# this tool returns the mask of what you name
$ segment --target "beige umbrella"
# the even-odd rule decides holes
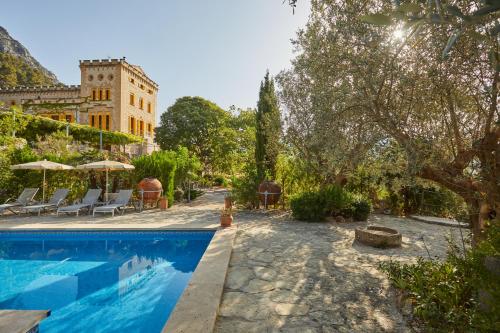
[[[108,199],[108,171],[126,170],[130,170],[136,168],[132,165],[115,161],[104,160],[102,161],[94,162],[77,166],[77,169],[89,170],[104,171],[106,172],[106,183],[105,196],[106,202]]]
[[[38,161],[21,164],[13,165],[11,167],[12,170],[18,170],[22,169],[27,170],[43,170],[43,183],[42,187],[43,199],[42,201],[45,202],[45,192],[46,174],[46,170],[66,170],[75,169],[71,166],[50,161],[44,160],[42,161]]]

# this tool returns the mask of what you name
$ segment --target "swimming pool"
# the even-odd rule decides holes
[[[89,232],[0,232],[0,309],[52,310],[51,316],[40,323],[40,333],[67,332],[160,332],[184,289],[213,236],[213,231],[195,231],[135,232],[123,231]]]

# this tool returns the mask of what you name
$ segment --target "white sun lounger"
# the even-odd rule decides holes
[[[131,198],[133,190],[119,190],[118,195],[115,200],[114,200],[109,204],[102,206],[95,207],[93,210],[93,215],[94,217],[96,212],[105,213],[112,213],[112,216],[114,216],[115,212],[120,212],[123,216],[124,210],[124,209],[128,204]]]
[[[81,203],[75,203],[72,205],[60,207],[57,210],[56,215],[59,215],[59,213],[76,213],[76,216],[78,216],[81,209],[87,209],[90,214],[94,206],[98,201],[100,194],[101,196],[102,190],[100,189],[89,189],[86,194],[84,198],[82,199]]]
[[[34,212],[36,211],[40,216],[41,212],[41,211],[57,209],[63,202],[66,198],[70,190],[66,189],[57,189],[47,203],[43,203],[32,205],[21,207],[20,210],[26,212]]]
[[[35,196],[39,189],[37,188],[27,188],[23,190],[23,191],[16,200],[14,200],[8,199],[5,203],[0,205],[0,214],[1,214],[6,210],[8,210],[15,213],[14,209],[13,208],[22,206],[26,206],[30,204],[33,200],[34,196]]]

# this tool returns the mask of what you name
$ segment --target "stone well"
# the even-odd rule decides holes
[[[380,226],[372,225],[365,228],[356,228],[355,233],[355,239],[360,242],[364,244],[376,247],[384,248],[385,247],[401,247],[402,236],[397,230]]]

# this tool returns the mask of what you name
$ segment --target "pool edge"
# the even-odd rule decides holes
[[[238,226],[234,225],[229,228],[218,228],[192,276],[189,283],[184,290],[169,318],[163,328],[162,333],[179,333],[212,332],[214,328],[222,295],[233,247],[233,244]]]
[[[22,231],[26,232],[83,231],[93,231],[97,232],[104,231],[182,231],[216,231],[196,268],[189,282],[175,306],[161,332],[166,333],[190,333],[213,332],[222,296],[237,229],[237,222],[227,228],[197,227],[189,228],[149,227],[145,226],[139,227],[105,226],[100,228],[95,225],[90,225],[83,227],[65,227],[61,226],[37,227],[3,228],[0,224],[0,231],[11,232]]]

